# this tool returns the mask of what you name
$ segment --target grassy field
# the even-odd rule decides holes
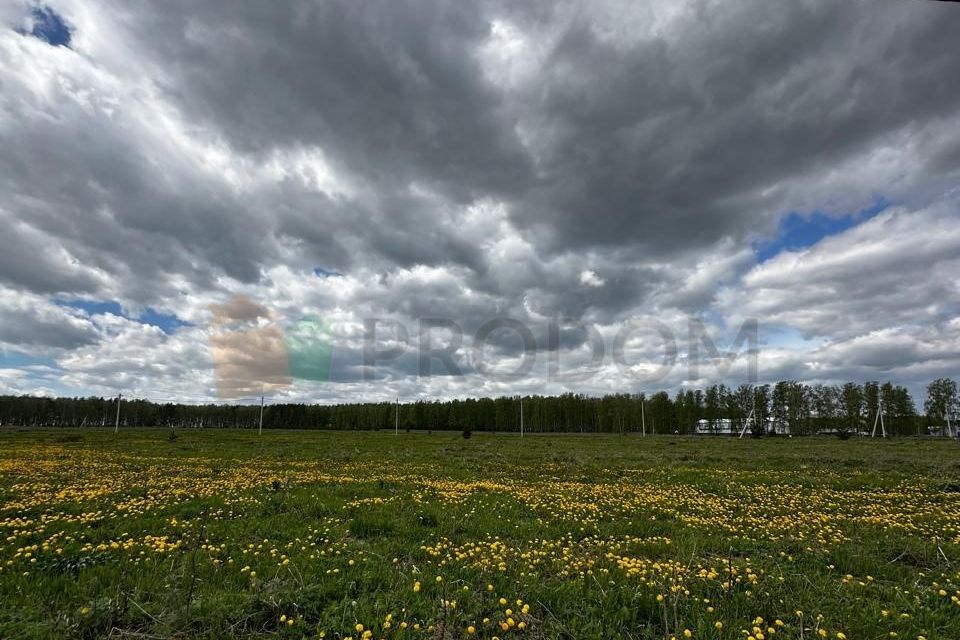
[[[948,442],[811,439],[751,440],[658,437],[473,435],[409,433],[252,432],[131,430],[116,436],[108,431],[19,431],[0,429],[0,638],[118,637],[441,638],[822,638],[960,638],[960,448]]]

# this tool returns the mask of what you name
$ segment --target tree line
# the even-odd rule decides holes
[[[922,414],[906,388],[889,382],[848,383],[841,385],[810,385],[793,380],[761,385],[744,384],[734,389],[721,384],[702,389],[684,389],[672,396],[666,392],[608,395],[597,397],[575,394],[424,401],[396,404],[388,402],[327,405],[295,403],[268,404],[263,411],[263,428],[366,430],[397,428],[407,430],[519,431],[522,409],[524,430],[531,432],[623,433],[645,431],[652,434],[705,432],[744,429],[758,436],[775,430],[801,436],[827,432],[842,436],[871,430],[880,411],[888,435],[924,435],[930,427],[955,422],[958,409],[957,382],[943,377],[929,384]],[[120,426],[157,426],[175,428],[258,428],[260,421],[259,405],[157,403],[139,399],[120,399]],[[117,398],[52,398],[25,396],[0,396],[0,426],[113,427],[117,408]]]

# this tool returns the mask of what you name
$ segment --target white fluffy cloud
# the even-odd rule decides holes
[[[734,321],[747,317],[762,318],[765,322],[790,325],[808,336],[823,336],[838,339],[858,336],[886,328],[930,328],[955,319],[960,301],[960,201],[949,197],[918,211],[892,208],[845,232],[825,239],[809,249],[783,253],[745,273],[737,286],[723,289],[718,296],[718,306]]]

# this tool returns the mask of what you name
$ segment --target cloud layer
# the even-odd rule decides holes
[[[47,5],[71,30],[65,47],[44,40],[33,4],[0,9],[0,223],[6,231],[0,261],[0,392],[126,393],[159,399],[202,400],[218,397],[216,365],[226,343],[234,354],[240,334],[225,338],[216,312],[242,296],[267,311],[236,330],[270,334],[272,359],[285,335],[318,325],[333,349],[326,380],[299,378],[276,395],[322,401],[576,391],[595,394],[748,379],[749,357],[692,371],[688,337],[693,320],[723,348],[750,318],[759,321],[758,379],[895,379],[918,391],[929,378],[960,372],[960,84],[951,81],[960,51],[960,12],[948,3],[804,1],[784,5],[756,0],[634,3],[374,2],[244,3],[227,12],[216,3],[57,1]],[[778,248],[779,223],[786,216],[856,217],[857,224],[801,248]],[[425,369],[416,347],[424,318],[454,322],[462,338],[447,367]],[[371,317],[406,328],[413,347],[371,368],[364,341]],[[496,317],[520,321],[537,346],[537,360],[523,368],[521,335],[503,327],[474,349],[477,333]],[[676,343],[675,366],[664,367],[666,335]],[[170,327],[144,321],[146,311],[179,320]],[[868,217],[857,215],[879,202],[890,203]]]

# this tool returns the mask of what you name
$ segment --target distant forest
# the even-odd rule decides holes
[[[721,431],[724,421],[738,431],[746,424],[757,436],[776,427],[799,436],[827,432],[843,435],[871,429],[881,406],[887,434],[905,436],[926,434],[929,427],[954,422],[958,406],[957,382],[943,377],[929,384],[922,414],[905,387],[886,382],[849,383],[842,385],[809,385],[794,381],[782,381],[772,385],[742,385],[734,389],[718,384],[703,390],[682,390],[672,397],[665,391],[650,394],[615,394],[598,397],[578,395],[507,397],[402,403],[398,406],[389,402],[329,405],[309,404],[267,404],[263,413],[263,428],[367,430],[399,428],[405,430],[519,431],[521,404],[526,432],[639,433],[645,423],[646,433],[695,433],[701,420],[707,429]],[[193,405],[122,399],[120,403],[120,427],[157,426],[176,428],[258,428],[260,418],[260,405],[203,404]],[[112,427],[116,421],[117,398],[49,398],[26,396],[0,396],[0,426]]]

